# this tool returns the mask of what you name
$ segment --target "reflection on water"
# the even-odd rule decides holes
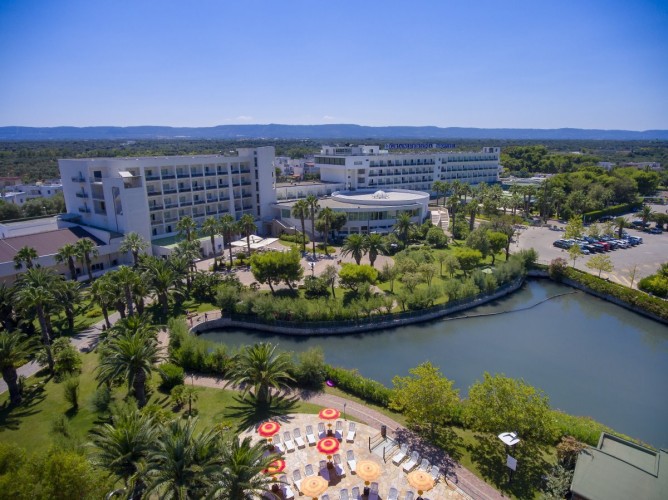
[[[453,379],[464,396],[471,384],[482,377],[484,371],[520,378],[547,392],[553,407],[578,415],[589,415],[620,431],[658,446],[668,446],[668,400],[665,396],[668,379],[668,328],[617,306],[578,292],[561,296],[523,311],[500,315],[444,320],[370,333],[339,336],[302,338],[239,330],[232,330],[204,333],[202,337],[235,346],[266,340],[280,344],[282,349],[298,352],[314,346],[321,346],[329,363],[349,368],[356,368],[364,375],[390,386],[393,375],[406,375],[411,367],[428,360],[437,365],[447,377]],[[518,293],[464,313],[470,315],[519,309],[539,302],[543,299],[574,290],[548,281],[531,281]]]

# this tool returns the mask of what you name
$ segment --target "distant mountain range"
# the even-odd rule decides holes
[[[97,139],[118,140],[147,139],[208,139],[231,140],[256,139],[311,139],[318,140],[341,139],[371,140],[392,139],[422,140],[429,139],[480,139],[503,140],[668,140],[668,130],[655,130],[639,131],[583,129],[572,128],[550,129],[471,128],[455,127],[442,128],[433,126],[395,126],[377,127],[348,124],[306,125],[283,125],[279,124],[253,125],[223,125],[212,127],[191,127],[142,126],[122,127],[105,126],[85,127],[20,127],[16,126],[0,127],[0,140],[8,141],[49,140],[93,140]]]

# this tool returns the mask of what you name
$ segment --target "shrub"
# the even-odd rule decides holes
[[[170,393],[170,400],[173,405],[177,408],[181,408],[184,403],[184,395],[185,387],[182,383],[181,385],[177,385],[172,387]]]
[[[295,368],[294,377],[298,386],[313,389],[321,389],[324,383],[326,375],[324,357],[324,353],[320,347],[316,347],[303,352],[298,355],[298,363]]]
[[[390,399],[391,390],[380,383],[371,379],[362,377],[357,371],[333,367],[329,365],[325,365],[326,373],[327,377],[335,382],[339,389],[361,398],[366,401],[385,407],[387,407]]]
[[[222,280],[219,274],[215,273],[201,272],[197,272],[192,281],[192,294],[194,298],[200,301],[213,303],[216,296],[217,287],[221,284]]]
[[[72,431],[70,423],[68,418],[65,415],[61,414],[54,418],[51,425],[51,430],[54,434],[63,436],[68,438],[72,436]]]
[[[436,248],[442,248],[446,247],[448,243],[448,239],[442,229],[438,227],[431,227],[428,231],[426,237],[426,241],[432,246]]]
[[[305,276],[304,281],[305,298],[311,299],[321,297],[329,297],[330,292],[328,282],[324,278],[312,276]]]
[[[282,233],[279,237],[280,240],[283,241],[301,244],[303,240],[303,233],[299,232],[294,233],[296,234],[289,235],[291,234]],[[310,242],[308,235],[305,235],[305,241],[308,245]]]
[[[61,337],[52,342],[52,353],[55,363],[54,372],[57,380],[61,380],[71,375],[80,373],[82,364],[81,356],[77,349],[72,345],[69,338],[65,337]]]
[[[96,391],[93,395],[91,401],[94,411],[101,413],[107,412],[109,408],[112,398],[111,392],[110,388],[106,385],[101,385]]]
[[[64,381],[63,387],[65,400],[70,404],[72,409],[77,410],[78,408],[78,404],[79,390],[80,382],[78,377],[70,377]]]
[[[636,203],[631,203],[611,206],[601,210],[592,211],[587,213],[583,214],[584,221],[594,221],[599,219],[604,216],[622,215],[632,211],[634,208],[638,208],[642,207],[643,203],[641,202],[634,202]]]
[[[550,278],[556,281],[561,281],[565,274],[568,267],[568,263],[565,259],[561,258],[556,258],[551,261],[549,267],[549,274]]]
[[[638,288],[643,291],[655,295],[655,296],[664,298],[668,297],[668,278],[655,274],[641,279],[638,283]]]
[[[183,384],[184,382],[185,373],[183,368],[172,363],[165,363],[159,366],[158,372],[161,378],[161,388],[165,390],[171,390],[175,386]]]

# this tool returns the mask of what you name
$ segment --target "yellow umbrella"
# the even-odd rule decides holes
[[[308,476],[303,479],[300,487],[301,491],[304,495],[309,496],[317,500],[318,495],[326,491],[329,485],[327,481],[323,477],[319,476]]]
[[[422,495],[423,492],[432,489],[434,486],[434,481],[430,474],[424,471],[420,470],[416,470],[408,474],[407,478],[410,485],[418,490],[418,495]]]
[[[358,462],[356,468],[356,472],[359,477],[364,480],[366,485],[368,485],[370,481],[377,479],[381,474],[381,468],[379,464],[373,461],[369,460],[363,460]]]

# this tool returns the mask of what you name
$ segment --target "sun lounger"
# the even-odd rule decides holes
[[[408,453],[408,447],[406,444],[402,444],[399,451],[396,453],[392,459],[392,463],[396,464],[394,465],[399,465],[406,457]]]
[[[347,459],[347,463],[351,473],[355,473],[356,471],[356,461],[353,450],[348,450],[346,455]]]
[[[338,421],[336,422],[335,431],[335,438],[339,440],[343,440],[343,423],[342,421]]]
[[[340,477],[345,477],[346,475],[345,469],[343,467],[341,463],[341,458],[339,454],[335,454],[333,457],[334,467],[336,474]]]
[[[347,442],[354,442],[355,437],[356,433],[356,426],[354,422],[350,422],[352,423],[349,423],[349,428],[346,439]]]
[[[306,428],[306,436],[309,446],[312,446],[316,444],[316,439],[313,432],[313,428],[311,425],[307,425]]]
[[[287,452],[295,451],[295,447],[290,433],[291,432],[287,431],[283,433],[284,443]]]
[[[411,455],[409,460],[403,465],[403,469],[405,472],[409,472],[413,470],[417,465],[419,460],[419,456],[418,452],[414,451],[413,451]]]
[[[339,499],[342,500],[350,500],[349,494],[347,489],[343,488],[345,489],[341,489],[339,493]]]
[[[301,486],[302,478],[299,470],[293,470],[293,482],[298,491],[301,493]]]
[[[434,482],[438,482],[440,478],[441,475],[440,470],[437,466],[433,465],[432,464],[430,471],[429,471],[431,476],[434,481]]]
[[[356,486],[352,488],[351,495],[351,500],[361,500],[360,490],[358,486]]]
[[[298,448],[303,448],[306,446],[299,429],[294,429],[292,434],[295,442]]]
[[[321,495],[320,499],[323,500],[330,500],[330,498],[328,494],[324,494],[322,495]]]
[[[398,500],[399,494],[398,490],[396,488],[392,487],[391,487],[388,494],[387,500]]]
[[[294,499],[295,496],[293,492],[288,483],[287,476],[283,475],[279,479],[280,483],[281,483],[279,487],[284,499],[287,500]]]
[[[404,500],[414,500],[414,492],[410,491],[407,491],[404,497]]]
[[[321,422],[319,423],[318,424],[318,435],[320,439],[326,437],[327,433],[325,429],[325,424]]]
[[[273,436],[272,443],[277,452],[284,455],[285,451],[284,447],[281,443],[281,441],[280,434],[275,434],[277,435]]]
[[[308,476],[314,476],[315,474],[313,466],[314,465],[308,464],[305,467],[305,475]]]
[[[327,461],[322,459],[319,463],[319,474],[329,482],[330,481],[330,477],[329,470],[327,467]]]
[[[370,491],[368,496],[368,500],[378,500],[378,495],[379,487],[377,482],[372,482],[370,486]]]
[[[430,463],[428,459],[424,458],[421,461],[419,467],[417,468],[426,472],[429,472],[430,467]]]

